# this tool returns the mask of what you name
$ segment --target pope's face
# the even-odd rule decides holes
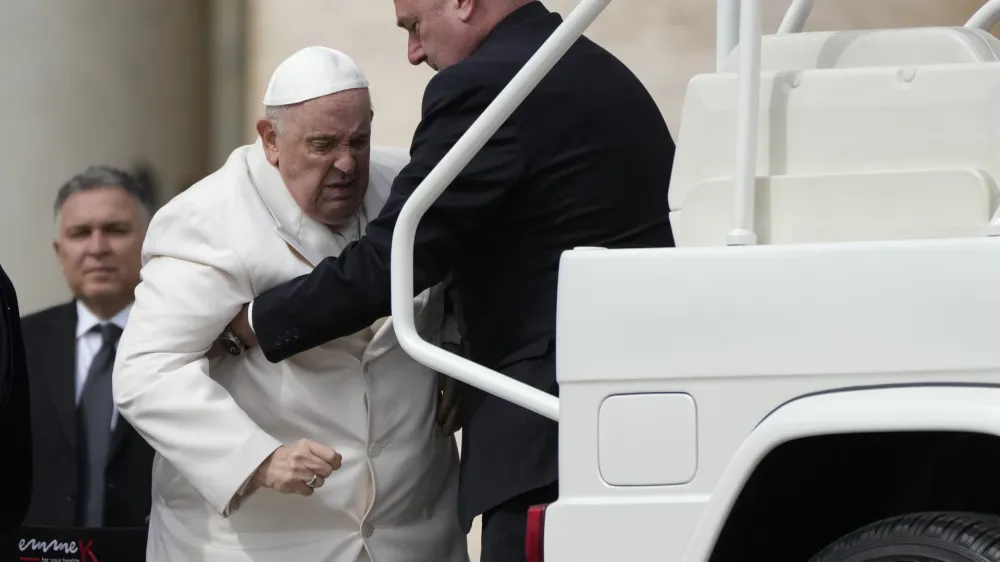
[[[368,89],[354,89],[310,100],[288,108],[280,113],[280,131],[261,122],[258,126],[269,161],[276,166],[288,190],[305,214],[318,221],[334,227],[343,225],[352,220],[363,202],[369,182],[370,146],[371,127],[373,114]]]

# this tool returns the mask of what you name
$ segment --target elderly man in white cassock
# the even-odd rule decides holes
[[[274,72],[264,100],[265,116],[257,124],[258,142],[235,150],[223,167],[169,202],[153,217],[142,251],[142,276],[128,325],[119,343],[114,376],[114,397],[120,412],[155,449],[147,561],[459,562],[468,560],[466,542],[456,516],[458,454],[454,437],[437,423],[441,399],[436,374],[409,358],[396,341],[390,318],[381,320],[359,332],[274,365],[257,349],[209,360],[205,353],[242,305],[263,290],[308,272],[313,266],[363,235],[368,218],[376,216],[387,198],[392,181],[407,159],[406,151],[370,148],[372,110],[366,78],[348,56],[328,48],[310,47],[290,56]],[[440,341],[444,322],[441,288],[433,288],[414,299],[419,328],[425,338]]]

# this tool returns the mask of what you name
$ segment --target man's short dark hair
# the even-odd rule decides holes
[[[59,189],[54,206],[54,214],[57,218],[61,209],[65,202],[72,194],[102,187],[119,187],[124,190],[138,202],[143,213],[144,219],[148,222],[153,213],[153,207],[151,195],[130,173],[110,166],[100,165],[95,165],[89,167],[81,173],[75,175]]]

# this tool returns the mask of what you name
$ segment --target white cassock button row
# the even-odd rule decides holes
[[[369,454],[370,458],[376,458],[380,455],[382,448],[377,445],[372,444],[369,448]]]
[[[374,529],[371,523],[368,522],[364,522],[361,528],[362,536],[366,538],[370,537],[373,533]]]

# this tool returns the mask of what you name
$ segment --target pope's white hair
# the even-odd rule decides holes
[[[271,122],[273,127],[278,135],[281,135],[283,131],[283,122],[282,117],[289,107],[293,107],[293,105],[285,105],[281,106],[265,106],[265,118]]]

